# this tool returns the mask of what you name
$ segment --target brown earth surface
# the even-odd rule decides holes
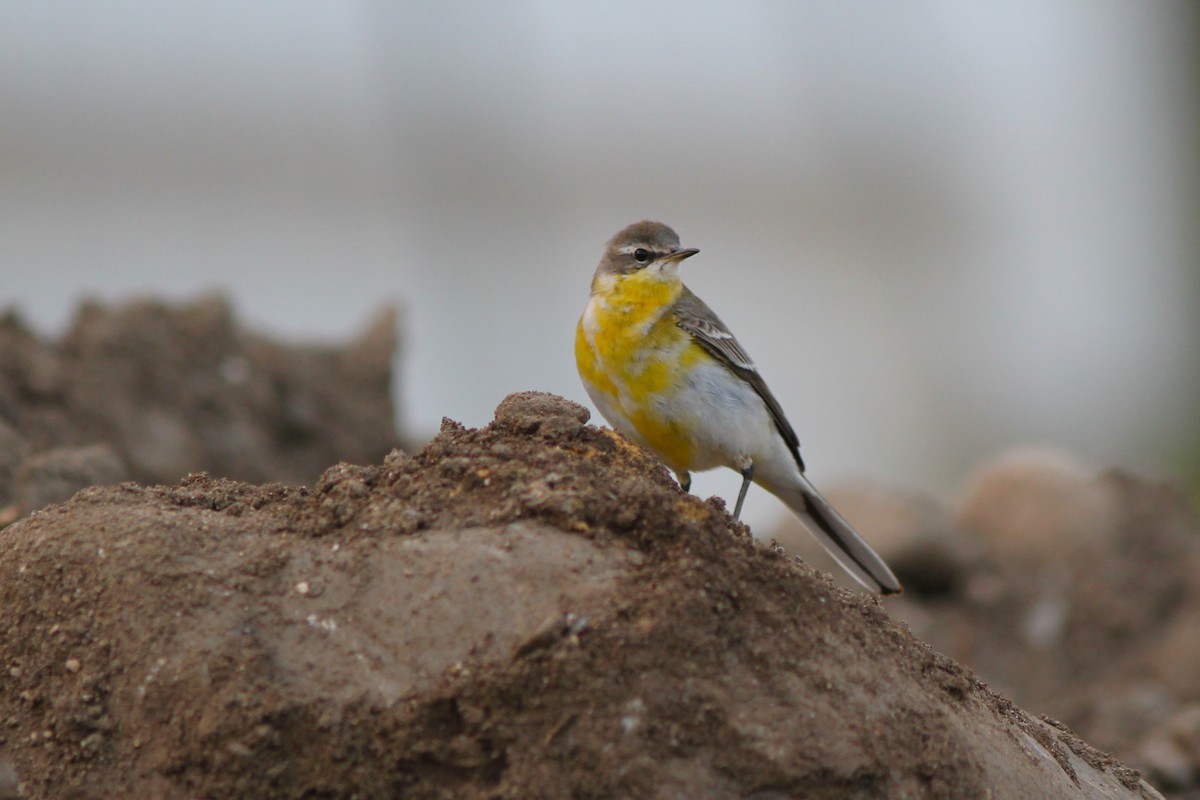
[[[1118,471],[1091,469],[1058,451],[1016,450],[981,466],[968,480],[961,499],[951,505],[890,487],[845,485],[828,493],[847,516],[881,550],[910,590],[887,608],[937,650],[976,670],[985,681],[1030,711],[1063,720],[1087,740],[1146,772],[1153,784],[1177,800],[1200,800],[1200,532],[1193,509],[1174,487]],[[775,533],[785,546],[815,564],[831,568],[806,533],[789,523]]]
[[[888,486],[824,487],[897,569],[909,592],[885,602],[833,590],[825,577],[750,539],[715,506],[682,496],[659,466],[619,440],[581,424],[581,409],[542,395],[511,399],[489,429],[468,432],[452,424],[418,456],[385,455],[396,441],[391,389],[396,315],[386,312],[356,341],[343,346],[288,346],[240,329],[227,303],[215,298],[174,306],[144,300],[115,308],[86,305],[62,338],[43,341],[9,313],[0,328],[0,797],[756,797],[1154,797],[1134,775],[1049,722],[1033,719],[985,686],[968,669],[1031,712],[1062,719],[1083,737],[1140,769],[1172,800],[1200,800],[1200,542],[1193,512],[1170,487],[1118,472],[1089,469],[1055,452],[1017,453],[982,466],[950,504]],[[173,483],[194,470],[261,483],[309,484],[338,460],[377,465],[333,467],[311,488],[247,485],[196,475],[175,486],[92,489],[4,530],[4,526],[93,484]],[[843,580],[803,532],[777,531],[788,550]]]
[[[913,636],[876,598],[835,588],[827,576],[753,538],[716,503],[682,494],[662,467],[609,431],[587,426],[585,409],[550,395],[508,397],[488,427],[474,431],[446,421],[440,435],[413,457],[394,452],[377,466],[334,466],[310,489],[192,477],[175,486],[90,489],[0,531],[0,783],[31,797],[113,798],[378,797],[433,798],[1151,798],[1160,796],[1137,775],[1055,723],[1034,718]]]

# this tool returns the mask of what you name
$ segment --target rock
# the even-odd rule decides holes
[[[0,752],[0,800],[18,800],[22,795],[19,779],[15,769],[10,760]]]
[[[590,412],[582,406],[550,394],[538,392],[523,392],[508,396],[496,409],[495,420],[497,425],[517,433],[529,434],[538,433],[552,437],[568,436],[580,432],[590,417]]]
[[[1117,500],[1097,474],[1068,454],[1046,448],[1026,448],[1008,452],[978,468],[968,480],[958,520],[960,528],[983,538],[1001,559],[1016,559],[1028,562],[1069,561],[1103,549],[1112,542],[1119,517]]]
[[[1194,788],[1200,780],[1200,704],[1192,704],[1180,710],[1163,726],[1146,737],[1138,750],[1138,761],[1145,766],[1150,775],[1167,788],[1177,790]]]

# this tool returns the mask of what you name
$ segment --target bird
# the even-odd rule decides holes
[[[725,466],[739,471],[743,479],[732,516],[738,519],[751,481],[776,496],[796,515],[851,576],[869,590],[883,595],[902,592],[901,584],[883,560],[817,490],[807,476],[796,433],[753,362],[735,336],[709,307],[686,287],[679,276],[680,264],[700,251],[682,247],[676,231],[661,222],[645,220],[624,227],[609,240],[592,278],[590,296],[576,328],[575,353],[579,374],[592,403],[615,430],[648,449],[676,475],[683,491],[690,491],[692,473]]]

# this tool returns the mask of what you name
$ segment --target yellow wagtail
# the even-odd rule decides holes
[[[678,275],[679,263],[699,251],[681,248],[677,233],[662,223],[641,221],[619,231],[608,243],[592,280],[590,299],[576,330],[576,363],[589,396],[614,429],[650,449],[676,474],[684,491],[690,489],[690,473],[727,465],[744,476],[733,515],[737,518],[752,479],[782,500],[854,578],[873,591],[888,594],[903,590],[891,570],[806,478],[797,436],[749,356],[715,313],[683,284]]]

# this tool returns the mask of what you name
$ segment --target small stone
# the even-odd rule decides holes
[[[0,800],[15,800],[24,794],[20,789],[21,784],[15,768],[8,758],[4,758],[0,760]]]
[[[1006,561],[1042,565],[1053,563],[1075,563],[1110,545],[1121,517],[1119,501],[1111,485],[1103,480],[1089,467],[1070,455],[1056,450],[1026,448],[1010,451],[980,466],[968,480],[957,522],[961,528],[979,539]]]
[[[310,584],[306,581],[301,581],[296,584],[295,588],[296,592],[303,596],[307,596],[311,590]]]
[[[65,663],[65,667],[68,672],[74,673],[78,673],[82,666],[80,661],[76,658],[68,658]]]
[[[226,750],[231,754],[242,758],[246,758],[253,755],[253,750],[244,743],[237,741],[232,741],[226,744]]]
[[[1180,745],[1169,737],[1160,734],[1152,737],[1142,744],[1138,755],[1142,764],[1156,784],[1165,787],[1184,787],[1191,783],[1195,768],[1187,754]]]
[[[555,614],[546,619],[514,649],[513,658],[520,658],[538,650],[547,648],[560,641],[567,631],[567,623],[565,615]]]
[[[498,406],[495,413],[495,426],[523,434],[540,433],[553,438],[565,438],[578,433],[590,418],[590,412],[584,407],[552,394],[540,392],[522,392],[509,395]]]

